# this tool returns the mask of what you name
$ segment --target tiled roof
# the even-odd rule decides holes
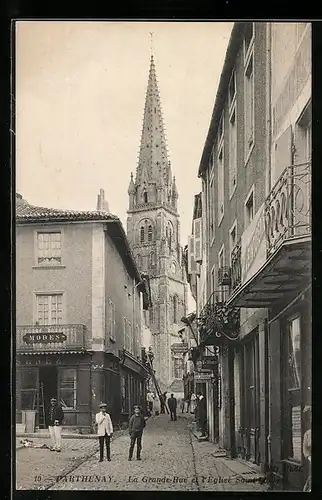
[[[105,211],[85,211],[69,210],[57,209],[35,206],[31,205],[24,200],[19,200],[16,205],[16,220],[19,222],[25,221],[52,220],[77,221],[90,220],[94,221],[97,220],[117,220],[119,218]]]

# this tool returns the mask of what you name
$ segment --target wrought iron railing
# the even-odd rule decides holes
[[[268,255],[272,254],[285,240],[305,236],[311,236],[311,162],[307,162],[301,164],[293,165],[286,168],[272,189],[265,202],[265,227],[267,242],[267,249]]]
[[[16,331],[16,346],[17,352],[30,352],[57,351],[86,350],[86,326],[82,324],[68,324],[64,325],[44,325],[46,326],[35,325],[17,326]]]
[[[241,283],[242,272],[241,257],[241,242],[239,241],[235,246],[232,251],[231,256],[231,289],[233,290],[237,288]]]
[[[227,306],[226,302],[221,300],[221,292],[214,291],[210,296],[207,302],[201,312],[198,319],[198,326],[201,344],[202,343],[206,345],[208,337],[215,337],[219,343],[234,340],[238,337],[239,333],[240,317],[240,309],[228,306]]]

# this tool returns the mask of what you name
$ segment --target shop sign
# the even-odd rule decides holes
[[[211,380],[213,379],[213,375],[210,373],[195,373],[194,379],[196,380],[194,381],[202,381]]]
[[[65,334],[61,333],[44,333],[36,334],[28,333],[23,336],[23,341],[28,344],[35,343],[61,343],[67,340],[67,336]]]
[[[216,356],[207,356],[203,358],[202,363],[202,368],[205,369],[213,370],[217,368],[218,364],[218,360]]]

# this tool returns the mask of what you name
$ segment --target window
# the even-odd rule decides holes
[[[312,147],[311,141],[312,127],[312,118],[311,105],[307,105],[305,109],[297,123],[296,132],[296,163],[306,162],[311,159]]]
[[[292,458],[301,462],[302,450],[302,439],[301,418],[302,414],[301,401],[301,333],[300,316],[288,321],[287,326],[286,361],[287,359],[286,371],[287,381],[286,404],[286,410],[288,421],[288,425],[284,427],[288,437],[287,441],[286,458]]]
[[[236,246],[237,240],[237,223],[235,222],[230,231],[230,263],[231,261],[231,256],[235,246]]]
[[[149,310],[149,320],[150,324],[153,324],[154,322],[154,311],[152,306]]]
[[[23,370],[21,377],[21,410],[34,410],[36,405],[37,385],[37,370],[32,369],[30,370]]]
[[[147,203],[148,201],[148,196],[147,191],[144,191],[143,194],[144,203]]]
[[[229,195],[231,198],[236,188],[237,180],[237,136],[236,113],[236,107],[235,105],[230,116],[229,125]]]
[[[234,70],[232,73],[232,75],[229,83],[228,92],[229,108],[231,108],[235,100],[236,96],[236,74]]]
[[[52,232],[48,233],[42,232],[37,232],[37,265],[46,266],[52,266],[61,265],[61,232]]]
[[[220,146],[221,141],[223,140],[224,132],[224,115],[222,114],[219,124],[218,131],[218,143]]]
[[[156,263],[156,259],[155,252],[150,252],[149,259],[149,267],[151,268],[155,267]]]
[[[215,235],[215,185],[214,174],[214,170],[212,170],[209,185],[209,226],[210,242],[211,242]]]
[[[122,413],[126,413],[128,410],[128,394],[126,381],[126,377],[122,375],[121,378],[121,411]]]
[[[224,167],[223,148],[223,144],[219,151],[218,156],[218,225],[220,225],[224,215]]]
[[[114,343],[116,339],[115,334],[115,306],[114,302],[110,299],[108,299],[107,304],[107,333],[110,338]]]
[[[143,268],[142,267],[142,258],[140,254],[138,254],[137,257],[137,264],[139,269]]]
[[[170,251],[171,251],[172,247],[173,230],[173,226],[172,225],[169,221],[166,230],[166,238],[167,238]]]
[[[178,297],[175,295],[173,298],[173,323],[177,323],[178,321]]]
[[[145,239],[145,231],[144,226],[141,226],[140,231],[140,242],[143,243]]]
[[[210,285],[211,291],[211,295],[214,291],[215,293],[216,287],[216,283],[215,270],[215,266],[213,266],[211,270],[211,281]]]
[[[124,316],[124,349],[130,352],[132,352],[133,346],[133,339],[132,330],[131,332],[132,327],[130,321],[126,318]]]
[[[225,260],[224,245],[222,245],[218,255],[218,269],[223,269],[225,266]],[[220,285],[219,297],[219,301],[224,302],[225,300],[225,291],[223,287],[223,285]]]
[[[62,302],[63,294],[55,294],[51,295],[47,294],[42,295],[38,294],[36,296],[36,324],[41,325],[55,325],[63,323],[63,311]]]
[[[174,358],[173,359],[173,377],[178,379],[182,379],[183,373],[183,363],[182,359],[176,357]]]
[[[152,241],[153,232],[152,231],[152,225],[149,225],[148,228],[148,241]]]
[[[245,71],[245,100],[244,98],[245,106],[244,113],[245,121],[244,125],[245,129],[245,158],[247,162],[249,153],[254,143],[254,82],[253,59],[253,54],[251,54],[248,64]]]
[[[254,191],[252,190],[247,199],[245,203],[245,227],[247,227],[252,221],[254,217]]]
[[[246,23],[244,35],[244,59],[247,60],[248,55],[253,45],[254,41],[254,23],[252,22],[248,22],[250,23]]]
[[[76,409],[76,369],[61,369],[59,378],[60,380],[59,395],[60,393],[60,402],[64,410],[65,409]]]

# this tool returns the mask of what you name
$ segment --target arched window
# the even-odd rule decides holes
[[[144,226],[141,226],[140,231],[140,241],[141,243],[144,242],[145,236],[145,231]]]
[[[152,241],[153,232],[152,231],[152,225],[149,225],[148,228],[148,241]]]
[[[173,298],[173,323],[177,323],[178,307],[178,300],[176,294]]]
[[[148,201],[148,196],[147,191],[144,191],[143,194],[144,203],[147,203]]]
[[[149,258],[150,256],[149,261],[149,267],[152,268],[150,267],[155,267],[156,263],[155,252],[151,252]]]

